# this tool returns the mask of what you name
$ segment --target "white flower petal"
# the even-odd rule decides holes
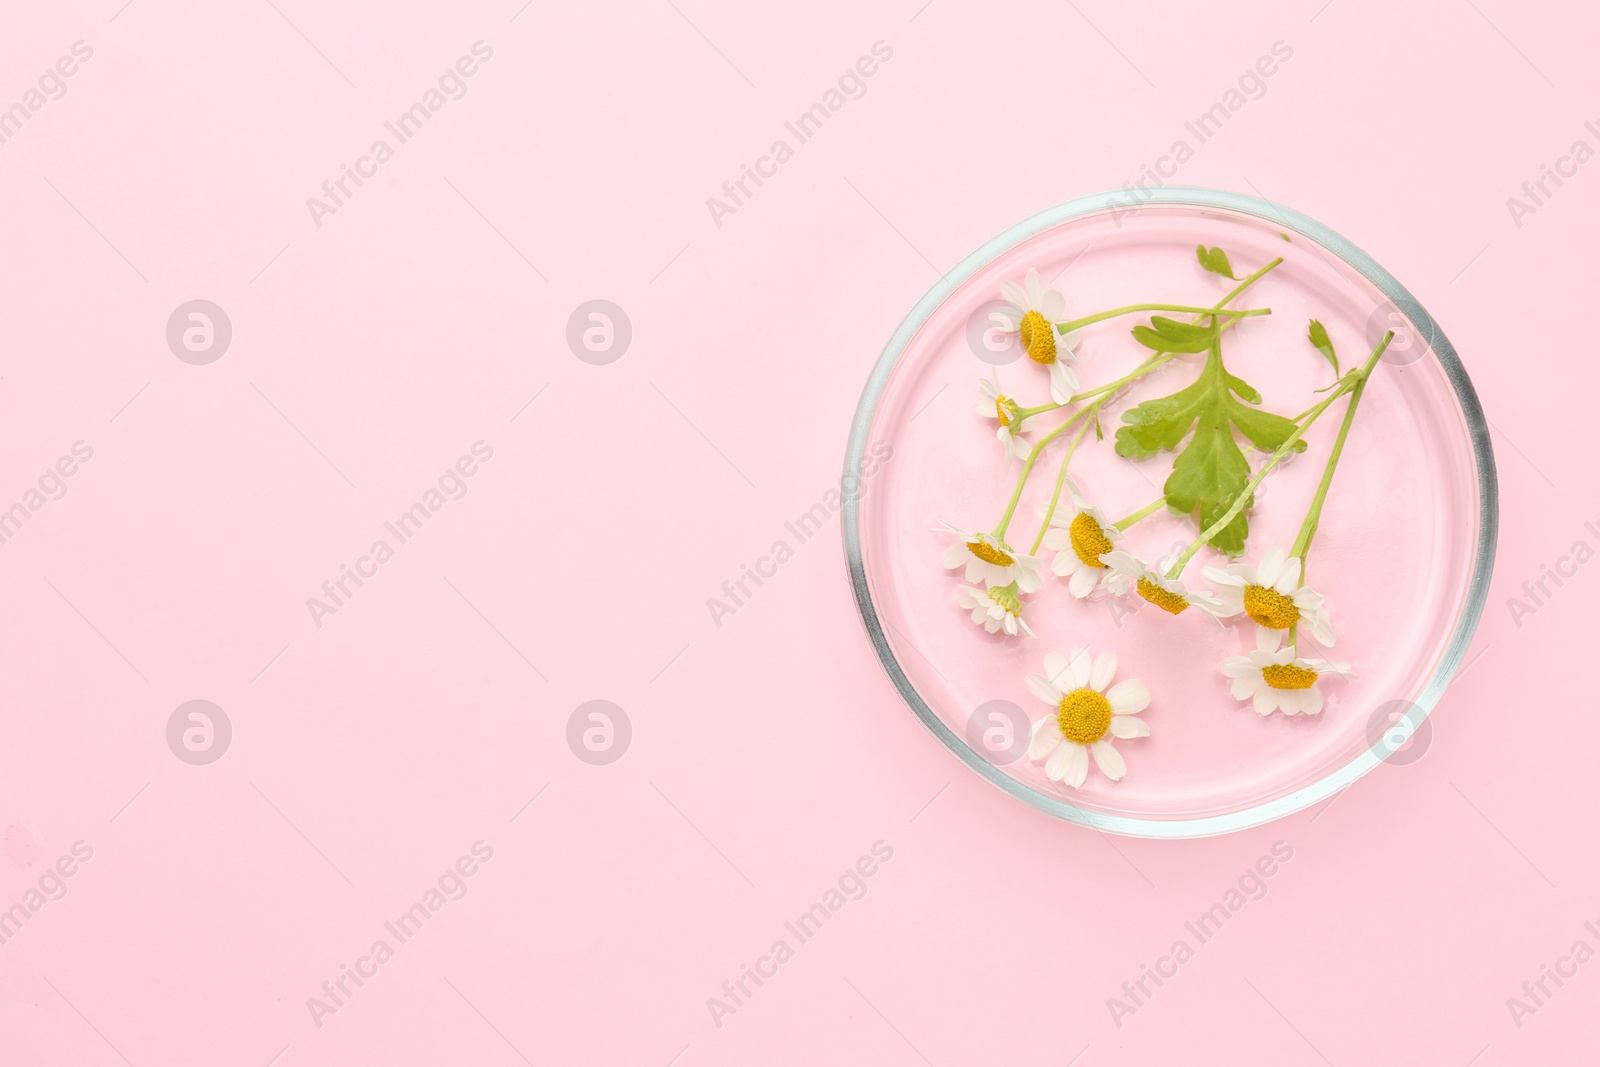
[[[1090,679],[1090,685],[1095,691],[1103,693],[1109,683],[1114,676],[1118,663],[1118,659],[1115,653],[1107,651],[1099,654],[1095,659]]]
[[[1257,669],[1248,656],[1232,656],[1224,659],[1220,665],[1220,670],[1226,677],[1235,678],[1246,676]]]
[[[1283,571],[1285,556],[1284,550],[1274,547],[1264,556],[1258,569],[1258,574],[1261,584],[1265,586],[1273,586]]]
[[[1031,673],[1026,676],[1026,684],[1032,694],[1038,699],[1047,705],[1058,706],[1062,700],[1064,695],[1059,687],[1051,683],[1049,679],[1042,675]]]
[[[1087,749],[1083,746],[1068,742],[1060,746],[1068,752],[1063,782],[1075,789],[1081,788],[1087,776],[1089,757]]]
[[[1150,736],[1150,728],[1146,720],[1130,715],[1113,715],[1109,728],[1112,736],[1122,739]]]
[[[1084,565],[1072,572],[1069,584],[1069,591],[1074,598],[1082,599],[1086,597],[1093,591],[1099,580],[1100,569]],[[1076,561],[1075,552],[1061,554],[1071,554]]]
[[[1069,657],[1070,668],[1069,672],[1072,689],[1086,688],[1092,675],[1093,661],[1087,648],[1080,647],[1074,650]]]
[[[1276,581],[1272,583],[1274,590],[1282,594],[1292,596],[1300,584],[1302,561],[1297,557],[1291,557],[1285,560],[1283,568]]]
[[[1137,679],[1126,679],[1111,687],[1105,694],[1111,705],[1115,715],[1133,715],[1147,708],[1152,700],[1148,689],[1143,682]]]
[[[1056,716],[1046,716],[1033,724],[1027,756],[1031,760],[1037,760],[1052,752],[1063,740]]]
[[[1051,780],[1060,781],[1066,773],[1069,767],[1074,761],[1074,752],[1081,751],[1080,746],[1064,741],[1051,751],[1045,763],[1045,773]]]
[[[1242,588],[1245,583],[1241,578],[1227,570],[1207,565],[1202,571],[1204,578],[1214,586],[1232,586]]]
[[[1036,268],[1030,268],[1025,279],[1027,295],[1030,308],[1036,310],[1041,308],[1047,290],[1042,278]]]
[[[1148,570],[1140,560],[1127,550],[1118,548],[1101,555],[1099,560],[1110,568],[1130,578],[1136,579],[1147,574]]]
[[[1059,404],[1067,403],[1079,388],[1079,381],[1075,372],[1060,358],[1050,364],[1050,375],[1052,400]]]
[[[1014,556],[1016,563],[1011,569],[1012,577],[1021,593],[1035,593],[1043,587],[1043,581],[1039,574],[1039,561],[1033,557],[1018,554]]]
[[[1122,756],[1111,742],[1103,740],[1093,743],[1090,747],[1096,764],[1105,776],[1114,781],[1120,780],[1126,773],[1126,765]]]
[[[1323,646],[1329,648],[1333,647],[1336,642],[1336,635],[1332,629],[1326,613],[1319,612],[1314,614],[1302,616],[1302,622],[1310,632],[1316,641]]]

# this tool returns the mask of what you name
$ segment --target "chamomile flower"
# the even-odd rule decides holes
[[[1006,332],[1018,333],[1021,346],[1032,360],[1050,370],[1052,401],[1064,405],[1079,388],[1078,376],[1070,365],[1079,337],[1078,330],[1064,335],[1056,329],[1056,323],[1065,317],[1066,301],[1059,292],[1046,286],[1036,269],[1029,269],[1024,287],[1008,280],[1001,283],[1002,294],[1010,306],[991,313],[991,322]]]
[[[1125,762],[1112,740],[1149,736],[1149,725],[1136,716],[1150,704],[1150,693],[1142,682],[1129,679],[1107,688],[1116,672],[1117,655],[1105,651],[1092,659],[1087,648],[1078,648],[1068,657],[1054,651],[1044,657],[1045,674],[1029,674],[1025,680],[1031,693],[1054,710],[1033,725],[1027,756],[1033,760],[1044,759],[1046,777],[1080,789],[1086,777],[1091,755],[1102,773],[1114,782],[1126,774]]]
[[[972,622],[983,627],[990,634],[1003,630],[1007,636],[1016,636],[1020,633],[1031,637],[1036,636],[1021,615],[1022,607],[1017,587],[1014,583],[985,590],[970,586],[961,587],[958,600],[961,607],[970,611]]]
[[[1188,590],[1182,580],[1166,578],[1125,549],[1116,549],[1103,555],[1102,559],[1106,566],[1122,575],[1124,580],[1131,584],[1140,597],[1169,613],[1179,615],[1192,606],[1215,618],[1221,603],[1206,590]]]
[[[1257,632],[1257,648],[1248,655],[1225,658],[1221,664],[1221,672],[1232,680],[1232,694],[1236,699],[1252,701],[1256,712],[1264,716],[1278,709],[1287,715],[1320,713],[1324,705],[1324,695],[1317,685],[1323,675],[1334,674],[1347,678],[1355,677],[1349,666],[1296,656],[1296,646],[1281,646],[1282,636],[1277,630],[1259,628]]]
[[[1068,580],[1069,593],[1081,600],[1103,583],[1109,591],[1119,595],[1126,592],[1127,580],[1121,573],[1107,566],[1102,558],[1123,535],[1105,516],[1099,508],[1087,503],[1075,481],[1068,475],[1066,487],[1072,505],[1071,509],[1058,508],[1052,516],[1042,544],[1056,552],[1050,567],[1053,573]]]
[[[1025,431],[1028,418],[1018,418],[1019,405],[1013,397],[1000,393],[997,386],[983,378],[980,382],[981,395],[975,407],[976,413],[983,417],[998,420],[997,436],[1005,451],[1007,458],[1026,459],[1033,447],[1022,435]]]
[[[1014,582],[1021,593],[1037,592],[1043,585],[1039,572],[1039,562],[1035,557],[1017,552],[1004,542],[986,533],[969,533],[947,523],[941,523],[944,532],[956,535],[960,539],[945,550],[941,561],[946,570],[965,566],[964,576],[967,582],[974,584],[981,582],[987,587],[1006,586]]]
[[[1267,551],[1258,568],[1245,562],[1230,563],[1226,569],[1206,568],[1204,574],[1216,587],[1224,618],[1244,612],[1262,628],[1269,631],[1285,631],[1299,622],[1324,648],[1334,646],[1335,637],[1323,596],[1312,589],[1301,585],[1302,561],[1296,557],[1288,557],[1280,547]]]

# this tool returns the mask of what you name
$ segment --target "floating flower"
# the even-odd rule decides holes
[[[981,581],[987,587],[1006,586],[1014,582],[1021,593],[1037,592],[1042,586],[1038,560],[1034,557],[1017,552],[1003,541],[985,533],[968,533],[947,523],[940,523],[944,531],[958,536],[959,540],[944,552],[941,562],[946,569],[955,569],[964,565],[966,582],[975,584]]]
[[[1109,591],[1119,595],[1126,592],[1127,580],[1121,573],[1108,567],[1101,557],[1111,551],[1123,534],[1105,516],[1099,508],[1087,503],[1075,481],[1069,476],[1066,480],[1066,487],[1073,506],[1071,512],[1065,514],[1059,508],[1052,516],[1042,544],[1056,552],[1050,568],[1055,575],[1068,579],[1068,589],[1073,596],[1082,599],[1103,583]]]
[[[1297,557],[1288,557],[1280,547],[1266,552],[1258,568],[1244,562],[1230,563],[1226,569],[1206,568],[1204,573],[1217,587],[1217,596],[1222,605],[1220,615],[1226,617],[1244,612],[1264,630],[1285,631],[1299,622],[1324,647],[1334,646],[1335,637],[1323,596],[1312,589],[1301,585],[1302,561]]]
[[[1087,775],[1090,754],[1103,774],[1114,782],[1126,775],[1126,764],[1111,740],[1149,736],[1149,725],[1135,716],[1150,704],[1150,692],[1140,680],[1125,680],[1107,689],[1118,667],[1116,654],[1105,652],[1092,659],[1087,648],[1078,648],[1068,657],[1052,651],[1044,657],[1045,674],[1028,674],[1026,682],[1033,695],[1056,710],[1034,723],[1027,755],[1032,760],[1045,759],[1045,773],[1052,781],[1061,781],[1075,789],[1081,787]]]
[[[1239,700],[1252,700],[1256,712],[1264,716],[1278,709],[1287,715],[1320,713],[1324,704],[1324,696],[1317,683],[1324,674],[1337,674],[1346,678],[1356,677],[1348,666],[1319,660],[1297,657],[1295,645],[1280,647],[1282,636],[1277,630],[1259,628],[1257,632],[1257,649],[1246,655],[1226,658],[1221,665],[1221,672],[1232,680],[1232,695]]]
[[[1001,282],[1002,294],[1011,306],[991,313],[991,321],[1006,332],[1016,332],[1023,348],[1030,358],[1050,370],[1052,401],[1064,405],[1079,388],[1079,381],[1068,361],[1073,358],[1079,335],[1078,331],[1062,335],[1055,326],[1065,315],[1066,301],[1059,292],[1045,286],[1037,270],[1031,268],[1026,277],[1026,288],[1010,281]]]
[[[1003,629],[1008,636],[1016,636],[1020,633],[1031,637],[1036,636],[1021,615],[1021,602],[1017,587],[1015,583],[986,590],[970,586],[963,586],[958,597],[961,608],[970,610],[972,622],[983,627],[987,632],[993,634]]]
[[[1166,578],[1125,549],[1117,549],[1105,554],[1102,559],[1106,566],[1123,576],[1124,581],[1131,582],[1139,597],[1176,616],[1192,606],[1215,618],[1222,604],[1206,590],[1188,590],[1182,580]]]
[[[1033,446],[1021,435],[1025,432],[1027,419],[1018,417],[1019,406],[1014,398],[1001,393],[993,383],[986,379],[980,379],[980,387],[982,394],[975,409],[980,416],[999,420],[997,435],[1008,458],[1026,459]]]

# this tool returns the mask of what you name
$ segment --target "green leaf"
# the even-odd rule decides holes
[[[1233,280],[1237,280],[1227,254],[1221,247],[1208,248],[1202,244],[1197,246],[1196,251],[1198,260],[1201,267],[1208,271]]]
[[[1198,380],[1168,396],[1147,400],[1124,413],[1114,441],[1117,454],[1130,459],[1150,458],[1161,451],[1179,451],[1163,490],[1168,507],[1181,514],[1197,514],[1202,531],[1221,518],[1249,483],[1251,467],[1234,435],[1235,428],[1255,449],[1271,452],[1279,448],[1295,432],[1296,423],[1286,417],[1256,408],[1261,396],[1250,384],[1225,371],[1219,346],[1213,345]],[[1248,510],[1253,504],[1253,493],[1237,516],[1211,540],[1212,546],[1229,555],[1243,553],[1248,532]],[[1304,451],[1304,440],[1295,443],[1296,451]]]
[[[1151,326],[1136,325],[1132,331],[1135,340],[1146,347],[1158,352],[1195,353],[1207,350],[1217,333],[1214,321],[1209,319],[1204,324],[1188,323],[1161,316],[1152,316]]]
[[[1335,371],[1336,377],[1341,375],[1339,360],[1333,345],[1325,328],[1320,321],[1313,319],[1309,322],[1308,338],[1312,345],[1319,350],[1330,363]]]
[[[1241,398],[1251,404],[1260,404],[1262,399],[1261,394],[1250,384],[1224,371],[1228,387]]]

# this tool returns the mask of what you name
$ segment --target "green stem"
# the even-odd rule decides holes
[[[1093,399],[1120,388],[1132,381],[1158,368],[1173,357],[1173,353],[1157,353],[1148,358],[1128,374],[1107,385],[1083,392],[1070,397],[1066,403],[1060,404],[1052,402],[1029,408],[1019,408],[1017,414],[1019,421],[1042,413],[1082,403],[1083,401]]]
[[[1144,507],[1113,524],[1116,529],[1124,532],[1139,522],[1153,514],[1165,504],[1165,496],[1163,495]]]
[[[1060,404],[1052,402],[1028,408],[1019,408],[1017,413],[1019,421],[1036,415],[1098,398],[1109,399],[1109,395],[1165,364],[1175,357],[1176,353],[1155,353],[1126,375],[1112,382],[1072,396],[1066,403]],[[1224,329],[1235,324],[1240,318],[1236,316],[1227,319],[1223,324]]]
[[[1002,540],[1012,518],[1029,475],[1046,445],[1092,410],[1096,409],[1098,404],[1090,408],[1080,409],[1036,442],[1022,468],[1004,514],[991,535],[997,542]]]
[[[1272,454],[1251,479],[1222,516],[1203,531],[1173,564],[1166,576],[1169,580],[1178,578],[1189,561],[1202,546],[1208,543],[1240,513],[1258,485],[1282,460],[1321,414],[1338,399],[1360,387],[1365,381],[1394,336],[1391,330],[1386,334],[1363,367],[1346,375],[1336,390],[1308,412],[1306,418]]]
[[[1273,270],[1284,262],[1283,257],[1277,257],[1239,281],[1235,287],[1218,302],[1215,309],[1221,309],[1263,276]]]
[[[1088,325],[1123,315],[1149,311],[1164,311],[1195,314],[1204,316],[1217,314],[1221,307],[1204,307],[1156,303],[1142,303],[1129,305],[1056,324],[1058,331],[1064,334]],[[1251,309],[1238,312],[1241,317],[1270,314],[1270,309]]]
[[[1289,554],[1290,558],[1298,558],[1302,561],[1301,576],[1304,581],[1304,562],[1319,525],[1321,513],[1355,415],[1367,382],[1367,377],[1363,376],[1350,393],[1350,399],[1338,434],[1333,444],[1318,488],[1297,537]],[[1373,361],[1369,360],[1368,373]]]
[[[1071,460],[1088,427],[1098,415],[1098,411],[1103,401],[1090,406],[1086,413],[1089,417],[1085,418],[1069,445],[1062,461],[1059,475],[1043,521],[1030,550],[1029,555],[1036,555],[1056,510]]]
[[[1174,357],[1175,353],[1159,353],[1147,360],[1126,377],[1108,385],[1071,397],[1066,404],[1049,403],[1035,407],[1019,409],[1019,417],[1024,418],[1073,404],[1119,389],[1130,381],[1157,368]],[[1243,279],[1214,306],[1200,311],[1200,315],[1211,315],[1224,310],[1228,304],[1261,278],[1284,262],[1283,257],[1277,257]],[[1230,327],[1246,316],[1243,312],[1230,311],[1228,319],[1221,324],[1223,329]]]

